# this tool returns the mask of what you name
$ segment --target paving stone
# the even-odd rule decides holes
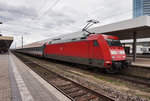
[[[0,54],[0,101],[10,101],[11,95],[10,87],[9,72],[8,65],[9,67],[8,60],[8,54]]]

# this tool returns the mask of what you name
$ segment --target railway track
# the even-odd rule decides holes
[[[108,77],[116,79],[125,81],[137,84],[142,85],[143,85],[150,88],[150,79],[139,77],[128,75],[120,73],[114,74],[101,73],[96,71],[94,71],[96,74],[101,75],[105,77]]]
[[[129,75],[124,74],[120,73],[114,74],[104,73],[100,71],[97,69],[96,70],[92,69],[88,69],[88,70],[84,68],[79,68],[86,71],[89,71],[93,73],[93,72],[97,74],[98,75],[99,75],[110,78],[121,80],[133,83],[141,85],[143,85],[150,88],[150,79],[140,77]],[[74,66],[71,67],[76,68]]]
[[[93,72],[97,74],[98,75],[104,76],[105,77],[112,78],[120,80],[122,80],[133,83],[141,85],[143,85],[150,88],[150,79],[139,77],[125,74],[121,73],[111,74],[102,72],[97,69],[96,70],[94,69],[88,69],[88,70],[84,68],[79,68],[86,71],[89,71],[93,73]],[[71,67],[76,68],[74,66]]]
[[[123,74],[111,75],[107,74],[109,75],[105,74],[102,74],[105,76],[109,76],[110,78],[110,76],[114,78],[119,79],[130,82],[138,84],[143,85],[150,88],[150,79],[143,78],[134,76],[127,75]]]
[[[25,58],[20,56],[21,55],[15,55],[29,67],[39,75],[47,81],[57,89],[65,95],[70,99],[73,101],[115,101],[115,100],[107,96],[108,95],[101,94],[84,86],[77,83],[65,77],[50,70],[46,68],[45,67],[31,61]]]

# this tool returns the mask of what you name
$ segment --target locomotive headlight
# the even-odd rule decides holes
[[[120,51],[120,54],[125,54],[125,52],[124,51]]]
[[[126,56],[123,56],[123,58],[126,58]]]
[[[108,61],[105,61],[106,64],[107,62],[107,64],[112,62]]]
[[[115,56],[112,56],[112,59],[115,59]]]
[[[117,52],[115,51],[111,51],[111,54],[117,54]]]

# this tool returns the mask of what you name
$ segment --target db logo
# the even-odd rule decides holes
[[[61,52],[63,48],[64,47],[60,47]]]
[[[117,58],[121,58],[121,56],[117,56]]]

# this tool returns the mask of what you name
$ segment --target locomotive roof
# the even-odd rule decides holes
[[[99,34],[91,34],[91,35],[83,37],[72,38],[68,39],[61,40],[61,38],[60,38],[56,40],[50,41],[49,44],[55,44],[60,43],[73,42],[77,41],[90,40],[97,40],[99,37],[101,35],[105,38],[108,38],[119,39],[115,36],[107,35]]]
[[[76,37],[78,38],[66,39],[63,40],[59,39],[61,40],[56,40],[50,41],[49,45],[50,44],[52,44],[63,43],[70,42],[81,41],[86,40],[87,37]]]

